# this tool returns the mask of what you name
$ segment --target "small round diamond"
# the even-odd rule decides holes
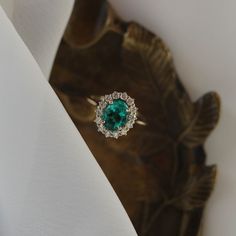
[[[129,97],[127,100],[128,105],[133,105],[134,103],[134,99],[133,99]]]
[[[121,96],[122,99],[125,100],[129,97],[128,96],[127,93],[122,93]]]
[[[112,95],[112,96],[114,99],[118,99],[119,97],[119,93],[115,91]]]

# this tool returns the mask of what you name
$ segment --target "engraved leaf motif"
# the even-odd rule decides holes
[[[140,93],[147,94],[145,95],[152,93],[156,103],[152,103],[156,108],[154,118],[155,118],[154,122],[166,128],[165,131],[165,135],[173,138],[174,139],[178,138],[183,129],[191,123],[192,118],[194,115],[194,106],[179,79],[175,69],[173,59],[169,50],[162,40],[136,23],[130,24],[126,33],[124,36],[123,47],[123,63],[129,68],[135,72],[131,77],[134,81],[134,83],[139,85],[142,89]],[[175,119],[173,122],[173,115]]]
[[[147,79],[152,82],[151,87],[156,90],[155,96],[162,101],[162,106],[163,114],[167,114],[164,119],[167,123],[166,126],[169,127],[169,134],[189,147],[195,147],[203,143],[209,134],[215,127],[219,119],[220,103],[219,96],[213,92],[207,94],[201,98],[194,104],[192,102],[182,85],[179,81],[178,76],[174,68],[174,64],[169,49],[167,48],[162,40],[144,29],[139,25],[135,23],[131,23],[124,37],[123,45],[124,51],[124,61],[126,65],[137,71],[138,70],[139,75],[143,73],[141,77],[144,79],[140,81],[135,80],[136,83],[142,83],[142,88],[148,86]],[[173,116],[175,116],[175,127],[170,127],[173,123]],[[179,126],[179,130],[174,129]],[[172,104],[168,103],[172,100]]]
[[[204,168],[197,176],[192,176],[187,182],[182,192],[175,203],[173,204],[177,207],[181,209],[189,211],[194,209],[196,208],[203,207],[210,196],[215,184],[215,181],[217,172],[217,168],[214,164],[213,166],[209,166],[205,167]]]
[[[171,54],[169,50],[165,45],[163,41],[150,32],[146,30],[141,26],[135,23],[131,23],[125,35],[124,34],[123,48],[126,49],[123,53],[125,53],[124,58],[126,65],[127,65],[136,69],[144,68],[145,70],[143,71],[146,77],[153,81],[156,86],[159,90],[159,92],[165,92],[172,88],[173,88],[176,79],[176,75]]]
[[[220,100],[218,95],[214,92],[210,92],[205,95],[198,100],[195,104],[196,111],[195,116],[190,124],[187,128],[182,134],[182,138],[181,136],[180,139],[186,146],[191,147],[197,146],[203,143],[208,136],[210,132],[214,129],[219,119],[220,109]]]

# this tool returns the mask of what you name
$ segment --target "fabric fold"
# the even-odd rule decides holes
[[[20,37],[2,9],[0,9],[0,33],[1,37],[0,52],[0,107],[1,111],[0,122],[0,236],[37,236],[41,235],[50,236],[80,235],[89,236],[98,235],[131,236],[136,234],[128,217],[115,193],[85,143],[42,73],[44,67],[40,68],[30,52]]]

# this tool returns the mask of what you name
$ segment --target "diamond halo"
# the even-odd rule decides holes
[[[105,136],[106,137],[117,138],[124,135],[127,135],[127,132],[132,128],[134,124],[137,119],[137,107],[135,106],[134,99],[128,96],[129,95],[125,92],[116,92],[116,91],[111,94],[103,96],[98,104],[96,111],[96,117],[95,122],[97,125],[98,131],[104,134]],[[109,109],[110,106],[115,106],[115,108],[117,108],[116,104],[115,103],[123,104],[122,108],[123,108],[122,114],[124,115],[125,113],[125,117],[123,117],[122,126],[121,126],[116,129],[109,129],[109,124],[107,124],[107,120],[104,119],[105,113],[107,112],[106,109]],[[120,117],[116,113],[116,109],[111,108],[112,112],[113,113],[109,113],[109,115],[113,115],[112,119],[118,119],[118,122]],[[124,107],[126,108],[124,112]]]

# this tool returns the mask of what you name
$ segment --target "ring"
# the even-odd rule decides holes
[[[137,118],[138,112],[138,108],[135,106],[134,99],[129,96],[126,92],[116,92],[116,91],[111,94],[103,96],[97,106],[95,123],[97,124],[98,131],[102,133],[107,137],[116,138],[116,139],[121,136],[126,135],[129,130],[134,126],[135,122],[141,125],[146,125],[146,123],[142,121],[138,121]],[[98,104],[91,99],[87,99],[92,105]]]

